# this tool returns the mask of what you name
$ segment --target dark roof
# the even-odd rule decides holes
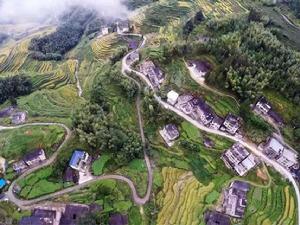
[[[249,191],[250,187],[249,183],[241,181],[236,181],[238,180],[234,181],[233,181],[231,185],[231,187],[245,192]]]
[[[60,225],[76,225],[77,222],[79,218],[84,217],[89,211],[89,206],[83,205],[71,204],[73,205],[67,205],[61,219]]]
[[[197,70],[205,73],[211,70],[211,66],[207,61],[199,60],[191,60],[187,63],[190,64],[196,65],[196,68]]]
[[[128,217],[127,215],[123,215],[118,213],[119,214],[114,214],[110,216],[109,221],[109,225],[127,225],[128,223]]]
[[[33,214],[33,216],[37,216],[45,218],[55,218],[56,216],[56,211],[52,210],[36,209],[34,209]]]
[[[130,40],[132,41],[129,41],[128,45],[129,49],[137,49],[139,45],[139,42],[135,40]]]
[[[203,142],[206,147],[210,148],[214,146],[215,145],[214,141],[213,141],[209,138],[204,138],[204,141]]]
[[[69,167],[65,170],[64,177],[64,181],[67,182],[72,182],[77,183],[78,181],[79,176],[77,171],[73,169],[70,167]]]
[[[259,98],[258,102],[263,103],[261,104],[266,104],[272,106],[270,104],[264,96],[263,96]]]
[[[37,216],[31,216],[29,217],[24,217],[20,220],[19,225],[47,225],[44,220]]]
[[[205,224],[208,225],[230,225],[230,218],[228,216],[215,211],[208,211],[207,213],[206,211],[204,218],[205,216]]]
[[[268,113],[268,114],[275,122],[279,124],[283,124],[284,120],[283,119],[278,113],[273,110],[270,110]]]
[[[222,125],[224,120],[223,118],[217,115],[215,115],[213,121],[211,122],[216,123]]]
[[[38,149],[34,151],[27,154],[23,157],[23,159],[25,162],[30,161],[31,161],[37,158],[44,153],[44,150],[42,149]]]
[[[10,107],[5,108],[0,111],[0,118],[6,117],[10,116],[15,109],[17,107],[13,106],[8,106]]]

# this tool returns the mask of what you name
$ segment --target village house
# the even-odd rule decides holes
[[[19,224],[20,225],[60,225],[60,222],[61,214],[56,211],[57,210],[47,209],[37,208],[35,209],[34,209],[31,216],[23,217],[22,218]]]
[[[13,114],[11,118],[12,125],[13,124],[15,124],[16,125],[24,123],[26,120],[26,112],[17,112]]]
[[[128,225],[128,216],[123,214],[117,213],[113,214],[109,217],[109,225]]]
[[[210,124],[210,128],[217,130],[219,130],[222,125],[224,121],[224,119],[217,115],[214,115],[214,118]]]
[[[178,97],[177,102],[175,106],[177,108],[183,112],[187,115],[191,114],[193,111],[193,106],[191,101],[192,101],[194,97],[192,95],[188,94],[183,94]]]
[[[194,110],[192,113],[192,118],[204,124],[205,125],[209,125],[214,118],[214,113],[212,109],[210,107],[202,98],[198,97],[192,100],[192,103]]]
[[[225,131],[233,135],[235,135],[239,128],[240,128],[240,124],[239,119],[238,117],[234,115],[229,113],[226,117],[221,128],[222,131]]]
[[[270,102],[269,103],[265,97],[261,97],[256,103],[253,108],[253,111],[265,117],[269,118],[275,123],[279,125],[283,125],[283,121],[284,122],[282,118],[278,113],[274,111]]]
[[[1,110],[0,111],[0,118],[3,118],[11,116],[16,109],[16,106],[10,106],[5,108]]]
[[[205,61],[197,60],[189,60],[187,63],[189,67],[191,67],[198,76],[198,77],[202,78],[205,77],[206,74],[210,71],[211,67],[209,63]]]
[[[140,66],[140,72],[147,76],[151,83],[154,87],[159,88],[162,83],[163,83],[164,79],[165,78],[163,73],[153,62],[148,60],[149,61],[144,61]]]
[[[38,165],[47,159],[44,151],[43,149],[38,149],[34,151],[26,154],[21,160],[13,164],[13,168],[17,173],[21,173],[30,167],[33,167]]]
[[[84,151],[80,150],[75,150],[73,153],[73,154],[69,163],[69,166],[74,169],[80,172],[85,173],[87,170],[91,160],[89,154]]]
[[[64,176],[63,178],[64,182],[72,182],[76,184],[78,183],[79,179],[79,172],[70,167],[66,167],[68,168],[65,171]]]
[[[268,156],[268,158],[275,160],[284,167],[287,168],[297,168],[299,167],[298,158],[298,154],[292,150],[282,144],[280,141],[273,137],[269,138],[265,145],[263,147],[263,153]]]
[[[240,181],[233,181],[228,189],[226,189],[223,193],[223,198],[224,200],[222,205],[224,213],[232,217],[239,218],[243,218],[244,216],[247,205],[247,193],[250,189],[250,185],[246,182]]]
[[[31,167],[34,166],[35,166],[46,160],[46,156],[44,150],[42,149],[38,149],[34,151],[25,155],[23,158],[23,160],[27,165]]]
[[[159,132],[162,137],[168,146],[171,147],[174,143],[174,141],[180,136],[178,128],[173,124],[168,124],[161,130]]]
[[[221,158],[229,169],[233,169],[238,175],[243,176],[247,174],[251,169],[255,167],[257,163],[255,158],[253,154],[249,153],[243,146],[236,142],[233,146],[222,154]]]
[[[230,225],[230,218],[228,216],[216,211],[207,211],[204,216],[205,225]]]
[[[179,95],[178,93],[172,90],[169,92],[168,91],[167,97],[167,101],[170,105],[174,106],[177,102]]]
[[[117,33],[119,34],[128,33],[130,31],[130,27],[129,22],[128,20],[120,20],[116,22],[117,29]]]

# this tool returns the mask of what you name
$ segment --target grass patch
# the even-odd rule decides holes
[[[103,169],[105,165],[111,158],[111,156],[106,154],[104,154],[100,156],[100,158],[93,162],[92,167],[93,174],[97,176],[102,174],[103,173]]]

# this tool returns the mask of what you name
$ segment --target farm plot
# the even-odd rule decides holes
[[[66,86],[53,90],[49,90],[45,89],[37,91],[27,96],[22,97],[18,100],[18,104],[20,109],[28,111],[29,115],[35,117],[48,117],[65,118],[69,118],[75,106],[81,103],[83,101],[78,97],[76,87],[71,85],[66,85]]]
[[[113,53],[114,52],[113,47],[118,41],[118,38],[116,34],[111,34],[100,38],[98,38],[94,41],[92,42],[91,47],[96,59],[99,60],[105,60],[109,58]]]
[[[0,65],[0,73],[4,73],[7,72],[7,73],[11,72],[15,73],[15,72],[19,71],[19,70],[25,61],[28,55],[28,51],[29,39],[18,44],[17,45],[16,47],[12,48],[9,54],[6,58]]]
[[[16,130],[12,130],[2,131],[0,137],[0,146],[1,150],[0,155],[4,157],[8,160],[16,160],[21,158],[24,154],[37,148],[42,148],[47,152],[45,153],[50,153],[54,150],[55,146],[59,144],[63,139],[65,132],[63,128],[55,126],[27,126],[29,127],[24,127]]]
[[[33,87],[36,89],[40,89],[44,88],[51,89],[58,88],[68,84],[75,84],[76,81],[75,76],[76,61],[74,60],[68,60],[57,68],[57,70],[52,73],[47,74],[37,75],[32,78],[33,82]]]
[[[249,224],[249,225],[254,223],[258,225],[270,225],[274,224],[289,225],[295,224],[296,219],[295,208],[295,201],[292,195],[292,189],[288,186],[278,185],[268,189],[254,188],[253,187],[249,195],[248,199],[250,199],[248,207],[246,213],[245,224]]]
[[[173,168],[166,167],[162,169],[163,182],[164,181],[163,189],[157,196],[157,202],[160,207],[160,209],[157,220],[157,225],[182,224],[189,225],[200,224],[203,219],[203,212],[206,210],[207,206],[205,202],[205,198],[209,193],[213,191],[214,186],[213,182],[206,186],[197,181],[197,179],[193,176],[191,172],[186,171]]]

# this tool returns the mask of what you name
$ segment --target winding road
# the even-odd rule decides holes
[[[140,109],[141,109],[141,84],[133,78],[127,75],[127,73],[135,73],[153,92],[155,100],[164,108],[173,112],[203,131],[230,139],[241,144],[250,150],[264,162],[271,166],[285,178],[289,180],[294,187],[297,199],[298,220],[298,224],[300,224],[300,207],[299,209],[300,201],[300,194],[298,185],[290,172],[279,164],[265,156],[258,148],[255,144],[241,138],[233,136],[221,131],[209,128],[201,124],[171,105],[161,99],[156,93],[155,89],[145,75],[131,68],[127,63],[129,57],[136,51],[145,46],[146,38],[139,34],[126,34],[142,37],[143,39],[139,49],[129,52],[122,60],[122,74],[133,81],[138,87],[138,91],[136,101],[136,105],[139,123],[140,132],[144,150],[144,157],[148,172],[148,184],[147,191],[144,197],[140,197],[133,182],[129,178],[119,175],[105,175],[99,176],[85,183],[59,191],[55,193],[32,200],[21,200],[16,197],[13,192],[13,188],[18,181],[28,175],[40,169],[53,163],[64,145],[71,136],[71,132],[69,128],[63,124],[59,123],[35,123],[11,127],[0,127],[0,130],[15,129],[27,126],[34,126],[55,125],[63,127],[67,133],[63,142],[54,154],[45,162],[39,166],[28,170],[24,173],[11,184],[7,193],[6,194],[10,201],[11,201],[21,208],[25,209],[28,208],[32,208],[34,204],[68,193],[79,190],[82,188],[87,186],[96,181],[107,179],[115,179],[127,183],[132,192],[132,197],[134,202],[139,205],[143,205],[149,200],[151,193],[153,181],[153,171],[151,166],[151,162],[147,154],[147,145],[143,128],[143,122]]]

